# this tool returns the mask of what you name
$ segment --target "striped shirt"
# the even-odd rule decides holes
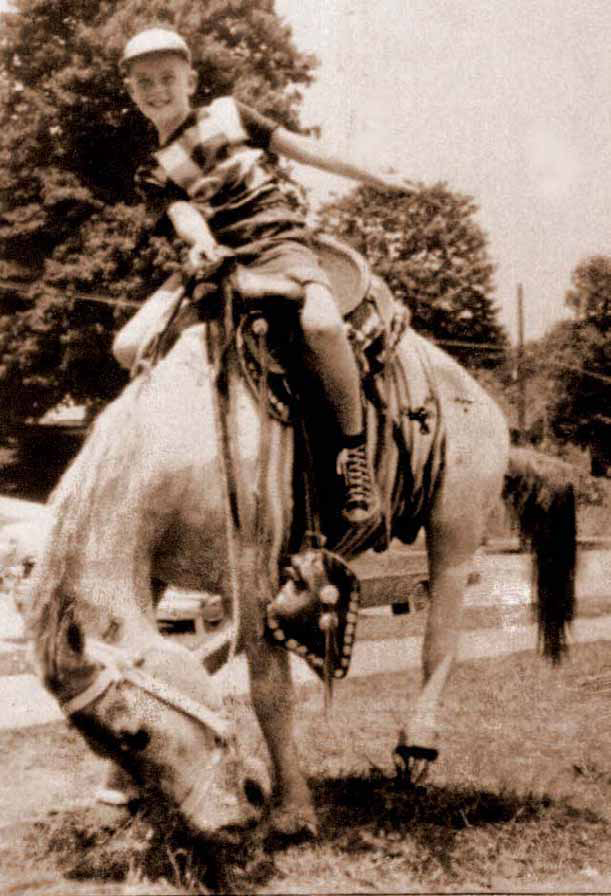
[[[190,200],[204,217],[216,239],[243,254],[254,254],[271,243],[284,239],[298,239],[305,231],[304,216],[294,209],[280,188],[272,170],[264,163],[276,123],[230,97],[222,97],[203,108],[192,111],[185,121],[160,148],[153,152],[136,173],[136,185],[154,216],[160,220],[173,201]]]

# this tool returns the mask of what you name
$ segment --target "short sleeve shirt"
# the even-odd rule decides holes
[[[221,97],[208,106],[193,111],[164,144],[154,151],[136,173],[136,185],[156,219],[160,219],[172,203],[179,200],[189,200],[204,216],[217,240],[236,249],[246,249],[270,233],[289,235],[304,226],[303,216],[292,207],[280,189],[273,172],[265,162],[276,123],[247,106],[229,97]]]

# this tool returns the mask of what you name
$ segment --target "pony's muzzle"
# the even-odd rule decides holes
[[[230,771],[218,752],[203,771],[197,776],[196,783],[180,806],[181,813],[191,828],[208,840],[223,844],[234,843],[242,833],[256,825],[260,819],[271,792],[269,776],[266,769],[252,761],[240,764],[239,772],[230,760]]]

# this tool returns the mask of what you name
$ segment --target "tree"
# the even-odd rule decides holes
[[[301,88],[311,82],[314,58],[296,51],[289,28],[276,17],[273,0],[120,0],[13,0],[14,12],[3,14],[4,36],[0,45],[0,93],[4,101],[0,115],[0,259],[29,267],[31,307],[0,318],[0,398],[3,402],[3,419],[38,416],[66,396],[92,403],[112,398],[126,379],[109,353],[113,330],[127,315],[106,305],[74,301],[76,293],[95,293],[118,299],[140,299],[151,292],[163,274],[177,265],[179,247],[162,240],[144,241],[145,213],[132,188],[133,172],[151,135],[149,127],[132,105],[119,78],[117,63],[125,40],[142,26],[167,23],[180,30],[191,44],[200,86],[194,102],[203,102],[229,92],[286,125],[297,128]]]
[[[567,305],[573,312],[578,321],[591,324],[601,332],[609,332],[611,325],[611,257],[605,256],[592,256],[585,259],[578,264],[572,275],[572,286],[566,293],[565,301]]]
[[[548,411],[554,433],[560,441],[573,442],[591,450],[593,474],[603,474],[611,465],[611,340],[609,335],[611,322],[611,257],[594,256],[585,259],[578,264],[572,275],[572,285],[566,293],[566,302],[576,318],[558,325],[551,333],[546,348],[547,363],[553,362],[551,398]]]
[[[449,345],[448,350],[470,367],[495,367],[508,345],[506,333],[497,320],[498,311],[492,300],[494,267],[488,255],[486,236],[474,218],[478,209],[472,198],[450,191],[444,183],[432,186],[419,185],[411,195],[390,194],[371,187],[359,187],[349,194],[325,205],[321,211],[321,221],[326,228],[345,238],[367,256],[374,270],[386,280],[395,295],[411,309],[414,328],[438,340],[491,344],[501,352],[475,351],[471,348]]]

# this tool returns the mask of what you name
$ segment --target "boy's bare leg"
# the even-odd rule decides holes
[[[326,398],[333,409],[343,436],[354,436],[363,432],[363,420],[360,393],[360,381],[357,365],[344,328],[343,322],[332,295],[326,287],[312,283],[305,287],[306,294],[301,319],[306,344],[312,356],[311,364],[324,389]]]
[[[305,288],[305,298],[301,319],[306,344],[310,355],[309,365],[321,383],[327,400],[334,411],[343,437],[343,448],[338,458],[338,471],[344,479],[345,491],[344,517],[351,523],[361,523],[369,521],[379,510],[376,492],[366,447],[360,391],[360,380],[358,368],[337,306],[330,291],[322,284],[310,283]]]
[[[132,368],[141,351],[149,343],[153,336],[161,332],[182,292],[182,280],[180,275],[172,274],[143,304],[116,335],[112,347],[113,355],[120,365],[129,370]]]

